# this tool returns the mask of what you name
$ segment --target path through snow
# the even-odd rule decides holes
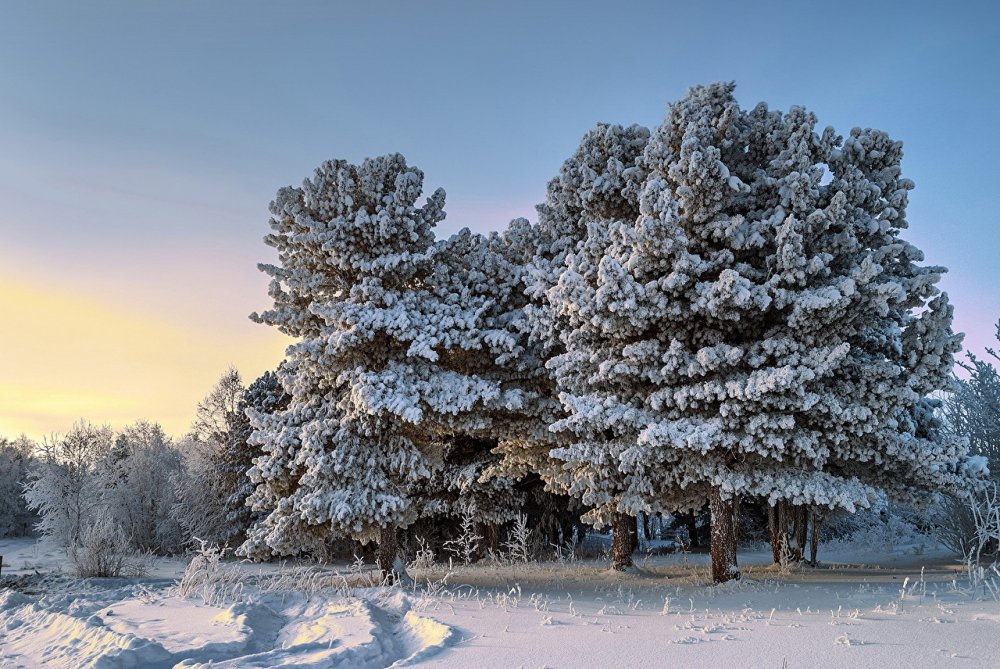
[[[100,669],[199,667],[209,663],[214,667],[375,668],[406,665],[442,649],[453,635],[449,627],[410,610],[409,599],[399,591],[387,597],[377,592],[354,598],[325,595],[309,597],[296,593],[268,594],[249,604],[243,603],[223,608],[173,596],[163,596],[139,586],[105,592],[34,597],[12,590],[0,591],[0,667],[47,667],[73,669],[89,667]]]

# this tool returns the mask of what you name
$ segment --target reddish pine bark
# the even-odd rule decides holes
[[[723,499],[720,490],[715,487],[710,494],[711,528],[711,567],[713,582],[717,584],[740,578],[740,574],[737,563],[737,535],[738,527],[737,504],[735,499]]]

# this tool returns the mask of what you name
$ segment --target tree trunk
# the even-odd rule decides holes
[[[486,527],[486,542],[487,548],[495,554],[499,554],[500,540],[500,534],[498,526],[495,522],[489,522]]]
[[[779,564],[785,564],[791,561],[792,551],[789,540],[789,529],[791,521],[791,515],[788,502],[785,499],[778,502],[777,512],[778,524],[778,544]]]
[[[635,549],[636,535],[636,522],[633,517],[623,513],[616,513],[612,522],[613,539],[612,550],[612,568],[617,571],[623,571],[628,567],[633,566],[632,555]]]
[[[388,526],[381,529],[376,555],[376,562],[381,572],[383,579],[388,579],[393,581],[401,577],[396,572],[394,566],[398,550],[397,535],[397,531],[395,526]]]
[[[698,534],[695,511],[692,510],[688,512],[686,519],[687,530],[689,535],[690,545],[693,549],[699,547]]]
[[[822,519],[822,512],[817,509],[811,509],[810,514],[812,521],[812,530],[810,548],[810,563],[813,567],[817,565],[817,558],[820,535],[820,530]]]
[[[781,502],[775,505],[769,505],[767,511],[767,520],[773,559],[775,564],[781,564],[781,544],[783,531],[779,523],[779,515],[778,506]]]
[[[794,546],[793,557],[794,561],[799,562],[803,560],[807,538],[808,522],[808,505],[795,506],[794,541]]]
[[[644,512],[639,512],[636,517],[637,533],[637,548],[641,548],[644,544],[648,544],[649,539],[648,526],[648,518]]]
[[[631,552],[634,553],[640,548],[640,537],[638,531],[637,519],[633,521],[630,527],[630,532],[629,536]]]
[[[711,566],[713,582],[717,584],[740,578],[740,573],[737,564],[737,536],[738,526],[737,503],[735,499],[723,500],[719,488],[713,488],[710,497],[711,527]]]

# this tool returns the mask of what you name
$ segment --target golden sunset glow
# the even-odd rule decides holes
[[[168,433],[179,435],[186,432],[198,400],[204,396],[229,364],[237,365],[247,384],[263,371],[274,367],[281,360],[286,340],[272,330],[243,321],[226,328],[202,329],[180,324],[158,313],[147,313],[141,308],[127,309],[88,294],[54,286],[40,286],[0,274],[0,307],[5,318],[0,334],[0,435],[13,436],[22,432],[37,439],[55,429],[63,431],[80,418],[117,427],[140,418],[160,422]]]

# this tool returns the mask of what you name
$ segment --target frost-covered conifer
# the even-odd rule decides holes
[[[387,571],[393,562],[396,528],[412,523],[421,512],[419,493],[443,463],[443,444],[455,434],[478,435],[494,429],[498,415],[513,416],[533,397],[493,373],[493,359],[517,355],[517,340],[495,298],[511,288],[496,286],[492,266],[501,259],[487,252],[491,243],[469,234],[435,245],[432,227],[444,217],[444,191],[438,190],[420,207],[423,174],[397,154],[367,160],[357,166],[341,161],[325,162],[301,188],[282,188],[272,205],[271,233],[265,240],[278,251],[279,264],[260,267],[270,275],[274,309],[252,317],[295,338],[279,376],[291,399],[288,408],[271,415],[250,412],[255,431],[249,441],[264,451],[249,473],[256,487],[249,500],[254,510],[268,514],[251,531],[240,552],[250,555],[288,554],[315,548],[331,533],[380,542],[379,564]]]
[[[524,316],[522,328],[528,333],[524,356],[527,361],[541,369],[549,358],[563,350],[560,333],[567,325],[549,302],[548,292],[558,281],[565,268],[565,259],[586,236],[588,227],[594,225],[605,226],[612,220],[634,220],[638,214],[637,193],[642,181],[641,157],[649,135],[648,129],[635,125],[627,127],[608,124],[599,124],[584,136],[574,154],[564,162],[558,175],[549,182],[545,202],[538,206],[539,223],[532,226],[523,219],[514,220],[505,234],[514,241],[511,247],[517,249],[519,262],[524,265],[523,282],[527,300],[520,309]],[[558,442],[557,436],[550,432],[539,434],[526,431],[522,436],[501,440],[499,451],[504,458],[494,470],[517,478],[536,473],[551,487],[559,488],[561,462],[550,457],[550,451]],[[554,401],[556,396],[554,383],[550,376],[539,376],[538,388]],[[562,411],[556,402],[550,425]]]
[[[524,240],[521,245],[530,247],[530,255],[525,258],[525,288],[532,301],[525,307],[533,338],[543,356],[562,348],[559,333],[562,325],[555,320],[557,311],[550,307],[546,293],[556,284],[565,268],[565,259],[587,235],[588,227],[594,224],[606,227],[611,220],[634,221],[638,214],[638,192],[643,183],[644,171],[641,159],[650,134],[647,128],[637,125],[625,127],[615,124],[600,123],[583,137],[575,153],[563,163],[559,173],[548,183],[545,202],[537,206],[538,224],[530,227],[524,219],[513,220],[508,233]]]
[[[539,369],[535,387],[555,405],[548,413],[550,427],[562,413],[556,399],[555,384],[550,374],[540,373],[546,361],[563,350],[560,333],[567,326],[549,302],[548,294],[565,268],[565,259],[585,237],[589,225],[605,225],[613,219],[632,220],[638,215],[637,194],[643,175],[640,160],[649,135],[649,130],[638,125],[628,126],[599,124],[583,137],[578,148],[549,183],[545,202],[538,206],[539,223],[531,226],[525,219],[514,219],[506,232],[517,260],[523,267],[524,300],[519,303],[520,329],[527,334],[521,358]],[[552,448],[559,444],[559,436],[550,431],[540,432],[528,430],[501,440],[497,452],[503,457],[488,473],[521,478],[538,475],[551,491],[565,492],[564,478],[561,474],[562,463],[550,456]],[[619,533],[631,521],[626,515],[618,518]],[[619,561],[625,564],[630,558],[622,554]]]
[[[565,259],[565,268],[548,297],[558,315],[571,325],[561,332],[566,351],[551,362],[568,416],[554,427],[576,435],[572,444],[555,453],[567,463],[567,485],[595,508],[592,515],[688,507],[709,498],[713,517],[713,577],[717,582],[738,576],[735,557],[736,501],[742,495],[849,509],[868,504],[877,487],[894,491],[956,485],[972,473],[961,444],[944,438],[931,421],[924,398],[944,386],[960,339],[950,331],[951,307],[935,286],[943,268],[922,266],[923,254],[901,238],[910,181],[900,176],[901,145],[880,131],[853,129],[846,141],[829,129],[815,133],[815,116],[798,107],[783,115],[762,105],[745,112],[734,102],[732,84],[698,87],[670,110],[645,149],[638,219],[588,227],[587,239]]]
[[[226,541],[242,540],[252,523],[260,518],[260,513],[256,514],[245,504],[254,487],[247,474],[253,463],[253,459],[262,454],[259,446],[251,445],[248,440],[254,431],[246,414],[248,409],[263,414],[271,414],[286,408],[290,398],[281,386],[276,373],[267,370],[246,389],[231,419],[227,444],[221,451],[216,467],[219,485],[226,497],[226,525],[223,537]]]

